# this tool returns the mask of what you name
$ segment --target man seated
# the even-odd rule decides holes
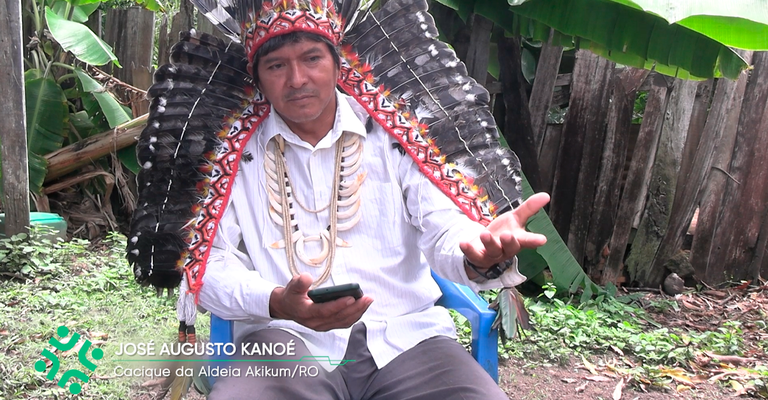
[[[199,300],[200,306],[225,319],[236,320],[235,342],[295,344],[295,353],[278,357],[253,354],[252,359],[300,359],[311,354],[317,361],[253,363],[270,368],[318,367],[319,376],[219,377],[209,398],[213,400],[250,399],[507,399],[506,395],[455,339],[455,327],[447,310],[434,304],[441,294],[430,273],[430,267],[442,276],[477,290],[501,286],[497,280],[488,280],[477,274],[497,265],[512,266],[519,249],[544,245],[545,237],[524,231],[526,221],[549,201],[547,194],[536,194],[513,211],[501,215],[486,227],[471,220],[419,170],[418,165],[378,123],[374,123],[357,100],[335,89],[340,72],[340,54],[332,37],[312,32],[294,32],[271,37],[253,51],[253,77],[272,108],[244,149],[244,156],[209,256]],[[358,282],[365,295],[358,299],[346,297],[325,303],[315,303],[306,296],[310,288]],[[339,367],[325,360],[354,360]],[[505,273],[516,274],[516,266]]]

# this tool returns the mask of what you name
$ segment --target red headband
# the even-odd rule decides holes
[[[253,18],[253,22],[244,26],[245,36],[244,45],[248,58],[248,72],[253,75],[253,59],[258,49],[271,38],[293,32],[304,32],[313,33],[328,39],[336,46],[341,42],[342,34],[342,23],[335,9],[332,1],[314,0],[283,0],[276,3],[264,2],[260,16]]]

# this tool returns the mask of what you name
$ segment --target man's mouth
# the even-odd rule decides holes
[[[313,97],[311,94],[301,94],[303,95],[293,96],[288,98],[288,101],[298,101],[306,99]]]

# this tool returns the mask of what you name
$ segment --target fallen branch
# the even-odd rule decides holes
[[[87,138],[60,149],[45,156],[48,162],[48,171],[45,180],[47,182],[70,173],[113,152],[129,146],[136,143],[138,137],[146,124],[147,116],[146,114],[113,129]]]

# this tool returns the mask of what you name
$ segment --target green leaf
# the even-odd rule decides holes
[[[78,59],[88,64],[95,65],[103,65],[112,61],[115,65],[120,66],[116,57],[113,53],[111,48],[86,26],[80,23],[69,21],[59,16],[52,10],[46,6],[46,20],[51,34],[64,50],[72,52]]]
[[[85,23],[90,15],[97,9],[100,3],[99,1],[83,5],[83,2],[78,2],[78,5],[74,6],[74,9],[71,20],[80,23]],[[58,1],[53,4],[52,10],[59,16],[65,19],[69,16],[66,15],[67,9],[67,2]]]
[[[117,151],[117,155],[123,165],[133,172],[134,174],[138,174],[141,168],[138,163],[136,152],[136,146],[135,144]]]
[[[547,237],[547,243],[535,250],[522,251],[518,254],[519,268],[520,272],[530,278],[539,273],[548,265],[553,276],[553,282],[560,291],[566,291],[575,292],[581,284],[594,285],[577,262],[553,225],[550,219],[544,210],[540,210],[537,214],[530,218],[526,227],[529,231],[542,234]],[[523,197],[527,198],[533,195],[533,191],[523,173]],[[538,267],[542,269],[537,271]]]
[[[159,1],[155,0],[136,0],[136,3],[142,5],[147,9],[151,11],[158,12],[165,12],[165,8],[163,6]]]
[[[662,17],[645,12],[638,7],[628,6],[628,0],[601,1],[595,0],[534,0],[510,8],[514,13],[543,23],[563,33],[587,40],[593,44],[589,49],[601,49],[598,54],[604,57],[626,65],[641,67],[641,62],[645,66],[655,66],[663,73],[681,77],[688,75],[702,80],[721,74],[732,79],[736,77],[733,66],[738,65],[739,72],[748,66],[739,55],[716,39],[714,23],[710,21],[709,35],[680,24],[670,24]],[[648,0],[638,2],[664,4],[668,7],[677,8],[679,2]],[[720,19],[720,29],[725,29],[727,21]],[[723,64],[730,67],[723,70]],[[498,0],[489,0],[495,4]],[[701,3],[713,3],[708,0]]]
[[[76,68],[75,72],[80,81],[84,92],[93,94],[97,101],[109,124],[110,128],[113,128],[124,123],[129,121],[131,118],[113,96],[98,82],[92,78],[80,68]]]
[[[60,148],[65,138],[65,127],[68,122],[68,109],[67,100],[61,87],[52,78],[37,78],[25,82],[25,99],[26,103],[28,148],[30,153],[45,155]]]
[[[528,83],[532,83],[535,75],[537,64],[536,60],[534,56],[531,51],[526,48],[522,48],[521,57],[521,70],[524,77]]]

